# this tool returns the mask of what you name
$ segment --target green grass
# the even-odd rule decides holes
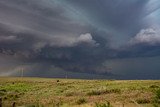
[[[130,107],[136,107],[135,103],[140,104],[140,105],[145,104],[146,107],[150,107],[147,105],[151,105],[151,107],[154,107],[153,104],[159,106],[159,100],[160,80],[91,80],[69,79],[58,79],[36,78],[12,78],[6,77],[2,78],[1,76],[0,81],[0,97],[2,97],[3,101],[3,105],[5,105],[5,107],[10,107],[14,101],[15,102],[17,106],[29,105],[38,106],[36,105],[43,106],[52,107],[57,105],[61,107],[95,107],[96,105],[96,101],[101,107],[101,104],[105,104],[106,101],[110,102],[110,104],[114,107],[118,107],[123,105],[121,104],[127,105],[127,107],[130,103],[132,106]]]

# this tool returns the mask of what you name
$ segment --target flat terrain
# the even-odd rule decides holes
[[[91,80],[69,79],[57,79],[35,78],[17,78],[5,77],[1,77],[0,80],[0,96],[2,99],[3,107],[11,107],[15,101],[15,103],[16,107],[72,107],[160,107],[159,102],[160,104],[160,80]]]

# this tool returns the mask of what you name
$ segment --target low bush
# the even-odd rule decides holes
[[[153,103],[155,103],[156,105],[156,103],[160,104],[160,89],[158,89],[155,94],[155,98],[153,99]]]
[[[92,95],[99,95],[103,94],[116,93],[120,93],[122,91],[119,89],[114,89],[106,90],[108,89],[104,90],[92,90],[92,91],[87,93],[87,95],[91,96]]]
[[[109,102],[105,103],[97,103],[96,102],[95,107],[112,107]]]
[[[159,88],[156,92],[156,98],[160,100],[160,90]]]
[[[67,92],[65,95],[66,97],[73,96],[76,94],[73,92]]]
[[[135,101],[139,104],[144,104],[152,102],[148,99],[144,99],[146,98],[142,99],[138,99]]]
[[[5,92],[0,91],[0,96],[4,96],[5,94]]]
[[[4,96],[7,92],[5,89],[1,89],[0,92],[0,96]]]
[[[149,88],[158,88],[160,87],[156,85],[153,85],[149,86]]]
[[[97,90],[92,90],[92,91],[87,93],[87,95],[91,96],[92,95],[100,95],[106,92],[103,90],[99,90],[95,91]]]
[[[110,90],[106,90],[106,93],[108,91],[108,93],[120,93],[122,91],[119,89],[112,89]]]
[[[80,105],[81,104],[83,104],[87,102],[85,98],[81,98],[77,100],[76,103]]]
[[[159,107],[160,101],[160,89],[158,89],[155,93],[155,97],[153,99],[152,104],[153,102],[153,107]]]

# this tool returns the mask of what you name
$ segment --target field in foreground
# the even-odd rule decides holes
[[[2,99],[2,107],[11,107],[15,102],[16,107],[160,107],[160,80],[96,80],[62,79],[57,79],[35,78],[19,78],[1,77],[0,80],[0,96]]]

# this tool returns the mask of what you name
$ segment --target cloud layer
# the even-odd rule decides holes
[[[128,66],[128,73],[124,76],[120,77],[124,72],[117,69],[112,71],[112,61],[119,60],[126,65],[125,59],[134,58],[136,59],[140,57],[146,58],[151,57],[158,57],[160,54],[160,38],[159,21],[157,20],[160,16],[158,16],[160,5],[157,0],[142,0],[144,1],[136,0],[131,1],[125,0],[106,0],[108,1],[100,0],[84,0],[80,1],[70,0],[30,0],[1,0],[0,3],[0,75],[19,75],[22,67],[26,72],[26,76],[64,77],[67,73],[73,78],[78,78],[79,72],[82,76],[87,75],[86,78],[92,78],[92,76],[99,78],[109,78],[110,75],[113,78],[127,78],[130,73],[135,79],[137,74],[133,75],[134,73],[130,71]],[[154,62],[154,58],[148,61]],[[122,63],[122,66],[118,67],[120,69],[124,67]],[[130,69],[134,68],[130,64]],[[137,69],[141,73],[145,72]],[[122,73],[115,74],[120,71]]]

